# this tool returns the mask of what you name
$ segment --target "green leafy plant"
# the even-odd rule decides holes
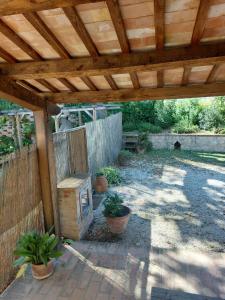
[[[158,133],[162,132],[162,128],[153,124],[145,122],[142,122],[138,124],[137,129],[140,132],[154,133]]]
[[[13,138],[11,137],[9,137],[4,135],[0,137],[0,155],[4,155],[9,154],[15,151],[16,150],[16,146]]]
[[[180,134],[185,133],[195,133],[199,131],[199,127],[196,125],[191,124],[187,119],[184,119],[180,121],[173,127],[172,132]]]
[[[105,167],[101,169],[100,169],[98,173],[100,172],[104,174],[104,175],[107,179],[108,183],[111,185],[118,185],[120,184],[122,179],[121,177],[118,169],[114,167],[110,166],[109,167]]]
[[[144,150],[146,151],[150,151],[152,148],[152,144],[150,140],[149,142],[148,135],[147,133],[143,133],[139,135],[138,142],[138,146],[139,148]]]
[[[116,193],[114,194],[108,194],[105,200],[104,205],[104,209],[103,213],[105,217],[118,217],[123,216],[124,207],[122,205],[123,201],[121,197]]]
[[[104,172],[101,171],[97,171],[99,172],[96,172],[96,177],[104,176]]]
[[[31,264],[40,265],[42,264],[47,265],[52,258],[56,258],[61,257],[62,253],[56,249],[59,242],[59,239],[53,234],[45,233],[43,234],[35,232],[30,232],[21,236],[17,244],[16,249],[14,252],[15,256],[20,256],[14,261],[14,266],[22,266],[26,264]]]

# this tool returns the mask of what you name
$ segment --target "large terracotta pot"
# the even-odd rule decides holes
[[[131,211],[128,207],[124,206],[123,205],[124,209],[124,215],[120,217],[106,217],[107,223],[111,233],[116,234],[120,234],[124,232],[127,226],[129,219]]]
[[[35,279],[41,280],[47,278],[53,274],[54,270],[53,264],[52,261],[49,261],[47,265],[41,264],[43,265],[36,265],[32,264],[32,274]]]
[[[96,177],[95,186],[95,191],[99,193],[107,192],[108,188],[108,182],[105,176],[101,175],[102,176],[98,176]]]

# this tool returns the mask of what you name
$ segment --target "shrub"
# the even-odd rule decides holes
[[[199,131],[199,127],[196,125],[191,124],[187,119],[184,119],[180,121],[173,127],[172,132],[180,134],[185,133],[195,133]]]
[[[139,124],[137,128],[139,132],[157,133],[158,133],[162,132],[162,128],[153,124],[144,122],[143,122]]]
[[[99,172],[103,173],[105,177],[106,177],[109,184],[112,185],[118,185],[120,184],[122,179],[121,177],[118,169],[114,167],[110,166],[109,167],[101,168]]]
[[[14,141],[12,137],[5,136],[1,136],[0,139],[0,155],[4,155],[14,152],[16,150],[16,146]]]
[[[127,132],[131,131],[135,131],[137,128],[134,122],[125,122],[123,125],[123,131]]]
[[[138,146],[140,150],[150,151],[152,149],[152,145],[151,141],[148,140],[148,135],[147,133],[143,133],[139,135],[139,137]]]
[[[133,157],[133,153],[128,150],[121,150],[118,156],[118,161],[120,165],[126,165],[129,160]]]
[[[105,217],[118,217],[123,216],[123,207],[122,205],[123,201],[121,197],[116,193],[114,194],[108,194],[104,203],[104,208],[105,206],[103,213]]]
[[[225,134],[225,128],[217,128],[216,130],[215,128],[215,132],[214,130],[215,134]]]
[[[55,250],[60,240],[53,234],[46,233],[44,234],[40,234],[36,232],[30,232],[22,235],[17,244],[14,254],[20,257],[14,261],[14,266],[21,266],[25,264],[29,264],[29,263],[37,265],[43,264],[47,265],[52,258],[56,258],[62,255],[62,252]]]

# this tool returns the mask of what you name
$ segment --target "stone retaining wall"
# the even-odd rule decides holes
[[[185,134],[150,134],[149,137],[149,141],[151,141],[153,146],[153,149],[174,149],[174,144],[178,141],[181,145],[181,149],[186,150],[202,151],[215,152],[225,152],[225,135],[207,135]]]

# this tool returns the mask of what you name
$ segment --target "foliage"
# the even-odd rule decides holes
[[[35,232],[30,232],[21,236],[17,244],[16,249],[14,252],[15,256],[19,256],[20,257],[14,261],[14,266],[21,266],[25,264],[33,264],[38,265],[43,264],[47,265],[48,262],[53,258],[59,258],[62,254],[60,251],[56,250],[56,248],[60,240],[53,234],[50,235],[49,233],[42,234]]]
[[[180,134],[185,133],[195,133],[199,131],[199,127],[196,125],[191,124],[189,120],[187,119],[182,119],[173,127],[172,132]]]
[[[111,185],[119,185],[121,183],[122,179],[121,177],[118,169],[114,167],[110,166],[108,167],[107,167],[100,169],[98,173],[100,172],[104,174],[104,175],[107,179],[108,183]]]
[[[143,122],[139,124],[137,129],[138,129],[139,132],[157,133],[158,133],[162,132],[162,128],[156,125],[149,123]]]
[[[123,211],[123,207],[122,205],[123,201],[121,197],[116,193],[114,194],[108,194],[105,201],[104,202],[104,209],[103,213],[105,217],[118,217],[122,216]]]
[[[157,101],[155,104],[155,112],[156,116],[155,119],[155,124],[159,126],[159,128],[164,128],[162,129],[169,128],[175,123],[176,119],[176,117],[175,112],[176,108],[174,104],[174,100],[170,101],[171,100],[168,100],[164,101]]]
[[[8,120],[8,117],[6,116],[0,116],[0,129],[4,126],[5,126]]]
[[[150,151],[152,148],[152,144],[150,140],[149,142],[148,135],[147,133],[142,133],[141,135],[140,133],[138,140],[138,144],[140,148],[146,151]]]
[[[128,150],[121,150],[118,156],[118,161],[120,165],[126,165],[124,164],[128,163],[129,160],[133,158],[132,157],[135,155],[133,153]]]
[[[9,137],[4,135],[0,137],[0,155],[4,155],[9,154],[15,151],[16,150],[16,146],[13,138],[11,137]]]
[[[8,110],[21,108],[21,107],[15,104],[4,100],[0,100],[0,110]]]

